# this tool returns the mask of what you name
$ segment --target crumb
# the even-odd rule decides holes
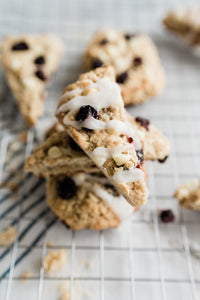
[[[18,190],[18,184],[16,182],[12,181],[10,181],[6,182],[1,183],[1,185],[0,186],[10,190],[10,191],[14,193],[15,192]]]
[[[84,292],[83,296],[85,300],[86,299],[91,299],[89,292],[85,291],[87,292]]]
[[[67,288],[66,284],[62,283],[61,285],[60,283],[59,290],[61,294],[61,296],[60,300],[70,300],[70,296],[69,291]]]
[[[50,241],[47,241],[46,244],[47,248],[50,247],[54,246],[52,245],[54,244]]]
[[[91,261],[89,261],[85,263],[85,266],[89,269],[91,269],[93,266],[93,262]]]
[[[31,272],[27,270],[25,271],[21,274],[21,278],[22,280],[26,280],[30,278],[31,274]]]
[[[168,209],[169,210],[162,210],[160,213],[160,218],[163,223],[170,223],[174,221],[174,217],[175,218],[173,213],[172,210]]]
[[[12,245],[15,240],[16,236],[16,231],[15,227],[11,226],[9,227],[5,230],[1,232],[0,233],[0,246],[8,246]]]
[[[27,141],[27,131],[24,131],[20,133],[19,137],[21,141],[21,142],[26,143]]]
[[[61,250],[57,251],[50,251],[46,256],[43,261],[43,267],[45,271],[45,273],[49,274],[61,269],[66,263],[66,252],[64,250]]]

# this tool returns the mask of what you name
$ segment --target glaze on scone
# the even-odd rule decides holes
[[[47,182],[47,203],[53,212],[72,229],[79,230],[86,228],[97,230],[102,230],[107,228],[118,227],[123,220],[132,215],[134,209],[131,205],[130,206],[102,174],[98,174],[77,173],[70,177],[63,175],[55,177],[50,177]]]
[[[51,34],[32,35],[26,34],[25,35],[13,36],[5,38],[2,42],[1,49],[1,60],[10,87],[19,107],[19,109],[25,120],[28,125],[34,125],[39,117],[43,114],[44,105],[44,101],[46,97],[46,85],[51,80],[52,76],[57,69],[61,58],[63,54],[63,45],[60,39]]]
[[[192,209],[200,211],[200,179],[195,179],[185,184],[179,186],[179,187],[175,193],[174,195],[182,206],[188,209]]]
[[[58,106],[56,115],[61,123],[66,129],[68,133],[75,141],[94,162],[131,205],[136,206],[143,205],[146,201],[146,186],[144,180],[144,174],[141,168],[142,162],[142,146],[131,125],[126,116],[119,86],[114,81],[114,72],[112,66],[106,66],[81,75],[76,83],[69,85],[65,90]]]
[[[108,30],[103,30],[95,34],[84,55],[84,70],[87,71],[94,69],[105,64],[112,65],[115,71],[115,78],[121,88],[122,95],[125,105],[138,104],[146,101],[148,98],[156,96],[161,93],[165,85],[165,74],[160,62],[160,59],[156,48],[153,42],[148,36],[141,34],[125,34],[117,30],[107,29]]]
[[[167,27],[166,28],[180,36],[189,44],[193,46],[199,46],[200,44],[200,7],[195,7],[193,8],[186,8],[178,9],[174,11],[168,13],[163,20],[163,24]]]

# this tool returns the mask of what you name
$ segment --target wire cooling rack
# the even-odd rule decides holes
[[[160,21],[164,13],[173,6],[191,5],[191,1],[127,0],[75,0],[61,1],[48,0],[27,2],[23,0],[8,0],[0,3],[0,36],[24,32],[54,32],[64,40],[66,47],[66,53],[58,73],[49,88],[49,94],[46,104],[46,113],[35,128],[28,131],[27,142],[23,141],[23,122],[17,110],[10,92],[1,73],[0,95],[1,99],[0,109],[1,115],[0,130],[0,180],[17,186],[17,190],[11,193],[8,189],[2,188],[0,192],[0,230],[14,224],[17,230],[17,238],[11,248],[0,247],[0,299],[25,299],[50,300],[59,299],[60,295],[59,287],[61,283],[66,285],[69,290],[71,300],[77,299],[116,300],[120,299],[133,300],[161,299],[168,300],[195,300],[200,299],[200,239],[199,230],[200,220],[198,212],[181,209],[172,195],[178,185],[200,175],[199,149],[200,143],[200,78],[199,73],[200,59],[195,57],[180,45],[176,45],[162,28]],[[97,232],[88,230],[77,232],[69,230],[50,213],[45,204],[45,189],[44,182],[29,174],[23,175],[23,166],[25,158],[31,153],[47,123],[52,124],[57,100],[66,85],[76,79],[81,70],[81,56],[92,33],[102,27],[116,27],[126,31],[138,31],[147,33],[153,38],[158,47],[168,78],[168,85],[161,96],[142,105],[129,109],[133,115],[141,115],[150,119],[169,137],[171,144],[171,154],[165,164],[148,163],[149,181],[148,179],[149,197],[147,205],[135,213],[131,221],[116,229]],[[51,249],[65,249],[67,253],[67,264],[63,271],[46,276],[41,266],[44,255]],[[175,222],[167,225],[159,222],[159,211],[164,208],[172,209],[175,215]],[[30,270],[30,277],[25,281],[20,280],[22,273]]]

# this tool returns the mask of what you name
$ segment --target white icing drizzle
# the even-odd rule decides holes
[[[107,203],[113,210],[119,218],[122,221],[131,215],[132,215],[133,211],[133,207],[123,198],[123,196],[114,197],[111,193],[107,192],[105,189],[101,188],[98,186],[94,186],[93,189],[96,195],[107,202]]]
[[[112,178],[119,183],[127,183],[134,182],[140,180],[144,178],[144,173],[141,169],[137,168],[131,168],[128,170],[120,170],[114,174]]]
[[[74,174],[73,178],[77,186],[80,186],[84,184],[85,187],[107,203],[110,206],[121,221],[132,215],[133,211],[133,209],[131,205],[125,200],[123,196],[119,195],[120,196],[114,196],[105,189],[100,186],[99,184],[103,184],[109,183],[108,179],[104,177],[92,176],[90,174],[80,173],[79,173],[75,175]]]
[[[90,105],[99,111],[103,108],[106,108],[110,106],[114,106],[119,105],[123,107],[123,101],[121,96],[121,92],[120,88],[115,82],[109,81],[104,78],[99,80],[99,81],[95,83],[91,83],[91,85],[87,87],[96,90],[96,92],[92,92],[92,93],[86,96],[77,95],[69,101],[65,103],[58,108],[57,113],[59,113],[69,111],[74,111],[78,110],[81,106],[88,105]],[[74,91],[67,92],[62,96],[62,99],[66,98],[72,95],[76,95],[78,93],[79,89],[74,90]]]

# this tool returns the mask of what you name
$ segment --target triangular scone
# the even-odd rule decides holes
[[[163,22],[167,29],[179,36],[189,45],[196,47],[200,47],[200,21],[199,23],[200,17],[200,7],[187,8],[186,6],[186,8],[178,9],[174,11],[170,12],[164,17]]]
[[[146,201],[146,185],[144,179],[144,173],[141,168],[142,146],[131,125],[126,116],[119,86],[115,83],[114,72],[112,66],[106,66],[81,75],[76,83],[69,85],[65,90],[58,106],[57,112],[57,116],[59,120],[64,126],[69,134],[75,141],[94,162],[111,182],[127,200],[132,206],[142,206]]]
[[[27,158],[25,165],[25,172],[33,172],[36,176],[41,177],[49,177],[53,175],[56,176],[60,174],[68,174],[68,176],[77,172],[97,173],[99,170],[93,162],[81,149],[65,131],[57,131],[50,135],[48,139],[40,146],[35,149],[32,155]]]
[[[195,210],[200,211],[200,179],[195,179],[185,184],[180,185],[174,195],[176,197],[180,204],[181,205],[187,209],[191,209]]]
[[[40,146],[36,148],[31,156],[27,158],[25,166],[25,172],[32,172],[39,177],[43,177],[56,176],[60,174],[72,174],[79,172],[95,173],[100,172],[98,168],[92,161],[69,136],[60,123],[57,123],[52,126],[48,132],[48,139]],[[144,155],[144,160],[158,160],[162,162],[165,161],[169,153],[170,148],[168,139],[153,125],[147,120],[141,117],[133,118],[130,114],[126,113],[134,129],[142,144]]]
[[[156,96],[161,93],[165,85],[166,80],[165,77],[165,73],[161,64],[158,52],[152,40],[147,36],[143,34],[133,33],[124,33],[120,31],[112,29],[106,29],[95,33],[84,55],[84,70],[87,71],[91,70],[106,64],[113,66],[116,80],[120,86],[125,105],[138,104],[146,101],[150,98]]]
[[[25,119],[27,125],[34,125],[39,117],[43,114],[44,106],[44,102],[46,95],[46,86],[54,73],[57,69],[61,58],[63,54],[63,44],[61,40],[52,34],[46,34],[32,35],[27,34],[10,37],[6,37],[3,41],[1,47],[1,59],[9,85],[18,104],[21,113]]]

